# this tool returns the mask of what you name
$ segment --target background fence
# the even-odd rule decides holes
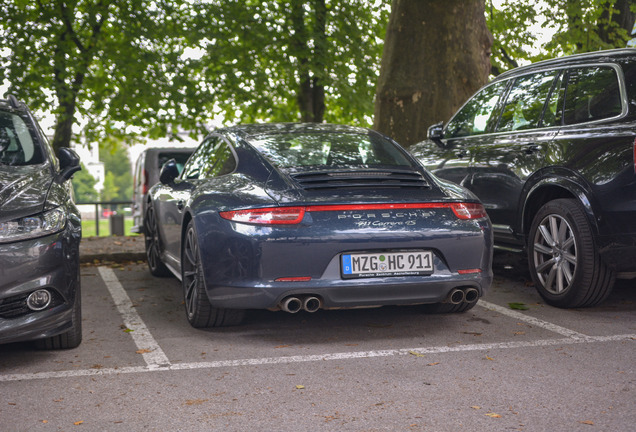
[[[132,203],[129,201],[92,201],[90,202],[80,202],[76,203],[82,215],[82,222],[83,236],[87,237],[105,235],[136,235],[129,230],[132,226],[132,219],[131,215]]]

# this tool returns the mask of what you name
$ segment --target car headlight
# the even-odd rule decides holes
[[[40,214],[4,222],[0,222],[0,243],[4,243],[34,238],[40,237],[58,232],[64,229],[67,220],[66,213],[63,208],[58,207]]]

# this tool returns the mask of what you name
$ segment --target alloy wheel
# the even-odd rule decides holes
[[[548,292],[556,295],[561,294],[568,290],[571,285],[578,264],[576,238],[572,228],[565,218],[555,214],[550,214],[541,220],[533,240],[533,257],[536,276]]]

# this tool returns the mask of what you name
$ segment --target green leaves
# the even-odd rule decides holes
[[[57,122],[54,147],[68,146],[71,140],[101,141],[108,137],[130,140],[141,135],[155,138],[173,135],[183,129],[196,133],[205,130],[205,124],[262,121],[295,121],[301,118],[299,102],[302,82],[309,83],[313,90],[305,105],[309,107],[320,106],[323,99],[326,105],[316,118],[334,122],[369,124],[373,111],[373,100],[390,4],[388,0],[369,2],[365,0],[269,0],[265,1],[211,0],[204,2],[185,0],[123,0],[117,1],[79,0],[71,2],[32,2],[16,0],[0,4],[0,39],[11,55],[0,58],[0,65],[12,91],[33,109],[55,114]],[[203,56],[187,56],[197,51]]]
[[[517,302],[510,302],[512,303],[508,303],[508,305],[511,309],[518,310],[529,310],[529,308],[526,304]]]

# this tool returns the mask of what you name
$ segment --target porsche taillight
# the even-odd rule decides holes
[[[325,205],[282,207],[272,207],[220,212],[221,217],[231,221],[243,223],[265,225],[288,224],[298,224],[303,220],[305,212],[344,211],[367,211],[390,210],[427,209],[451,209],[457,218],[464,220],[478,219],[488,217],[482,203],[473,203],[459,202],[457,203],[408,203],[386,204],[361,204]]]
[[[460,219],[466,220],[475,219],[485,218],[487,214],[482,204],[478,203],[451,203],[450,206],[456,216]]]
[[[271,225],[280,224],[297,224],[301,222],[305,213],[305,207],[270,207],[264,208],[220,212],[220,216],[225,219],[237,222],[255,224]]]

